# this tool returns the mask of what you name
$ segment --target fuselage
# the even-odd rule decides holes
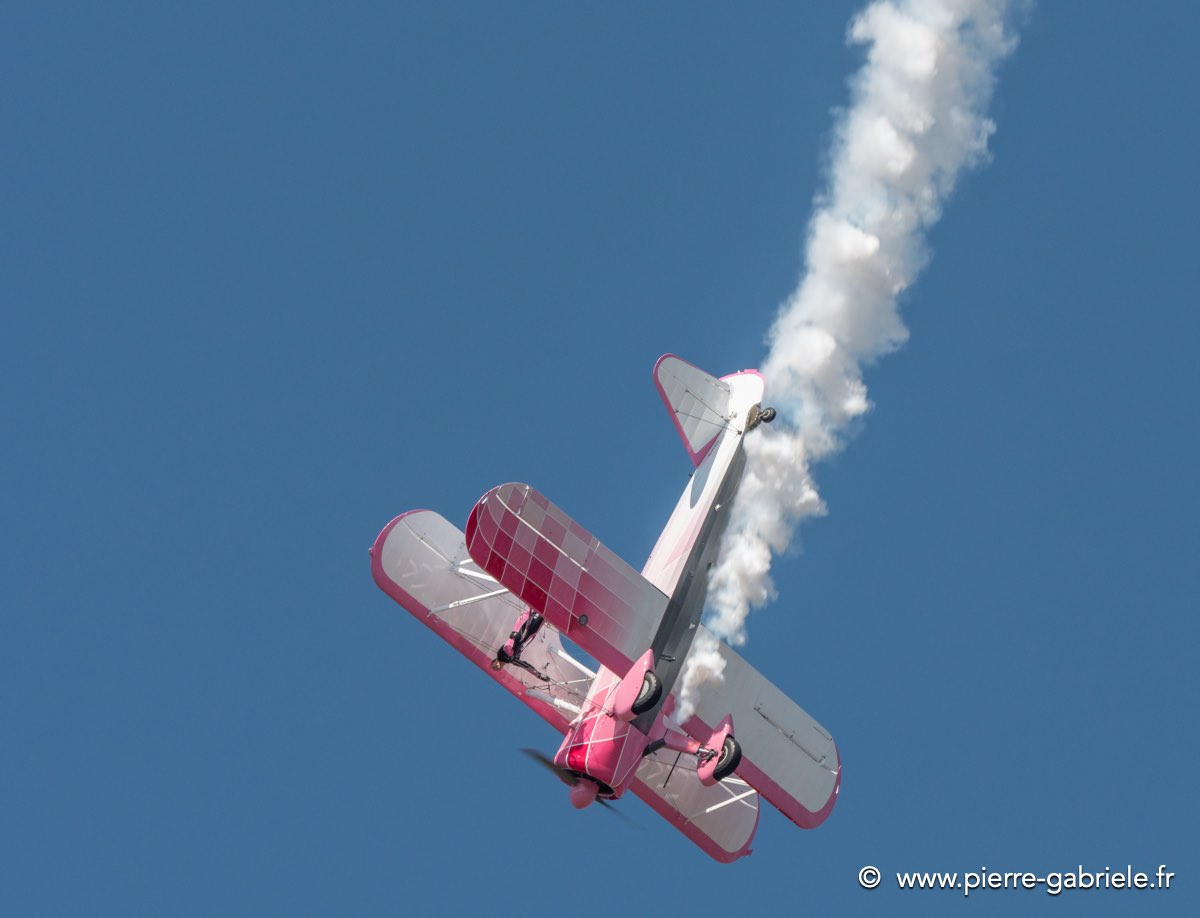
[[[614,716],[616,694],[624,676],[601,665],[578,716],[571,724],[556,755],[555,764],[599,785],[599,797],[620,797],[633,778],[649,744],[661,738],[668,731],[664,718],[673,707],[672,691],[678,679],[704,609],[709,569],[715,561],[721,535],[744,469],[743,434],[756,424],[763,387],[761,378],[754,370],[723,378],[731,386],[729,421],[707,446],[641,574],[670,599],[651,644],[653,668],[663,686],[660,702],[628,722]]]

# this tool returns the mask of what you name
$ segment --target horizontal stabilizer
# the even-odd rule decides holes
[[[490,490],[473,508],[466,526],[466,545],[471,556],[487,574],[543,615],[546,620],[606,667],[623,674],[650,645],[668,603],[666,596],[537,491],[524,484],[506,484]]]
[[[730,408],[730,384],[716,378],[674,355],[663,355],[654,368],[655,383],[682,439],[694,466],[700,465],[717,440],[721,432],[733,418]]]

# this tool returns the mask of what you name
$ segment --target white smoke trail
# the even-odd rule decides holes
[[[866,63],[852,81],[852,103],[836,127],[827,187],[809,226],[805,275],[770,330],[770,353],[762,367],[769,398],[784,424],[746,441],[747,469],[711,581],[707,627],[729,643],[743,644],[748,611],[774,599],[770,560],[787,549],[799,521],[825,511],[809,472],[809,464],[839,449],[848,426],[870,407],[862,375],[863,367],[900,346],[908,336],[896,302],[927,262],[924,234],[940,217],[941,207],[963,169],[984,161],[994,124],[983,115],[992,92],[995,66],[1015,48],[1015,38],[1006,28],[1011,5],[1003,0],[883,0],[871,4],[850,23],[848,41],[868,46]],[[714,642],[697,642],[688,658],[680,688],[681,719],[685,721],[703,684],[721,680],[722,664]]]

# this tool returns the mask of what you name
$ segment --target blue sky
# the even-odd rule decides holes
[[[726,868],[711,862],[633,798],[621,804],[638,826],[568,805],[564,791],[516,750],[557,745],[551,730],[459,659],[372,584],[366,548],[400,511],[427,506],[461,525],[478,495],[504,480],[529,481],[638,567],[685,483],[689,465],[649,379],[655,358],[669,350],[719,374],[759,363],[769,322],[800,276],[804,235],[846,81],[862,58],[843,38],[858,3],[583,5],[210,4],[186,11],[155,4],[37,4],[3,13],[2,393],[6,580],[0,686],[1,913],[15,915],[410,915],[439,904],[524,915],[569,901],[576,914],[606,914],[616,897],[664,910],[716,901],[745,914],[1195,914],[1197,491],[1194,118],[1196,11],[1161,3],[1036,7],[999,78],[991,165],[966,177],[930,238],[934,261],[902,301],[912,340],[866,373],[874,408],[846,450],[814,470],[830,513],[801,529],[801,550],[776,568],[780,600],[751,619],[745,656],[833,732],[845,765],[840,802],[823,828],[805,833],[765,807],[753,856]],[[898,870],[1073,870],[1176,870],[1171,891],[900,893],[887,876]],[[867,863],[885,871],[881,889],[862,891],[854,875]]]

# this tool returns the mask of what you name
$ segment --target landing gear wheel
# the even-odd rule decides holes
[[[764,423],[770,423],[776,418],[776,409],[769,407],[762,410],[760,416],[760,420]]]
[[[713,772],[714,779],[720,781],[732,774],[739,765],[742,758],[742,751],[739,743],[731,736],[727,736],[723,743],[718,763]]]
[[[652,670],[647,670],[644,676],[642,688],[631,707],[633,714],[639,715],[653,708],[658,702],[662,694],[662,683]]]

